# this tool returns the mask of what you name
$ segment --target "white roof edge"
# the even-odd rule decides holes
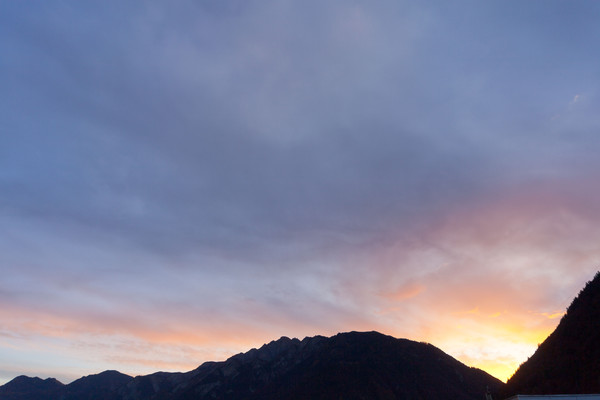
[[[510,397],[504,400],[534,399],[536,398],[541,399],[545,398],[560,399],[562,398],[567,399],[577,400],[580,399],[600,399],[600,394],[558,394],[556,395],[515,395]]]

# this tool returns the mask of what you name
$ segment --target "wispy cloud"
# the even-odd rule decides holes
[[[4,276],[0,282],[0,356],[7,371],[31,362],[33,350],[21,359],[18,351],[46,349],[30,371],[92,371],[100,352],[108,367],[138,374],[151,368],[179,368],[247,349],[282,335],[299,336],[374,329],[399,336],[431,341],[465,361],[488,368],[504,378],[557,322],[557,316],[597,267],[599,254],[598,127],[597,51],[591,51],[588,40],[598,29],[591,3],[574,7],[575,19],[560,18],[562,2],[546,1],[543,10],[533,3],[449,5],[443,2],[420,5],[398,2],[282,2],[272,1],[183,2],[169,8],[157,2],[143,4],[7,3],[0,6],[0,39],[3,95],[0,99],[0,262]]]

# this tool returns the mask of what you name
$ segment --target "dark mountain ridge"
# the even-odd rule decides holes
[[[115,392],[134,379],[130,376],[118,372],[109,370],[101,373],[83,377],[65,386],[61,393],[61,400],[80,400],[78,399],[95,400],[112,399]]]
[[[0,387],[0,399],[15,400],[41,399],[50,397],[62,389],[65,386],[60,382],[53,378],[48,378],[44,380],[37,377],[20,376]]]
[[[187,373],[157,373],[133,378],[115,371],[108,371],[82,378],[65,386],[54,380],[58,385],[43,385],[47,390],[43,396],[33,393],[20,376],[0,388],[0,400],[15,400],[143,400],[262,399],[395,399],[430,400],[445,399],[478,400],[483,399],[487,386],[495,393],[503,387],[503,383],[483,371],[466,366],[432,345],[403,339],[398,339],[375,332],[348,332],[329,337],[315,336],[301,340],[284,337],[263,346],[234,356],[223,362],[208,362]]]
[[[560,394],[569,393],[578,394],[600,393],[600,272],[597,272],[593,280],[589,281],[570,305],[554,332],[542,343],[531,357],[519,367],[513,376],[508,380],[506,388],[508,395],[521,394]]]

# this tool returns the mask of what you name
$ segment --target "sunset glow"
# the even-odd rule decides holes
[[[19,375],[54,377],[64,382],[112,368],[131,375],[165,371],[188,371],[207,361],[218,361],[276,339],[375,330],[391,336],[431,343],[464,363],[506,380],[556,327],[569,304],[600,264],[600,134],[597,39],[599,2],[571,3],[556,0],[492,2],[318,1],[182,1],[174,5],[157,2],[4,2],[0,7],[0,88],[0,385]]]

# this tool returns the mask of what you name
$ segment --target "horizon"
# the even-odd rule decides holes
[[[193,368],[189,370],[179,371],[172,370],[166,371],[157,371],[149,372],[146,374],[133,374],[117,370],[118,369],[108,369],[96,372],[92,372],[78,377],[72,377],[65,381],[57,378],[56,376],[60,376],[60,371],[57,375],[39,376],[30,376],[22,374],[14,377],[5,381],[0,381],[0,386],[1,386],[21,376],[26,376],[31,378],[50,379],[56,379],[61,383],[67,385],[81,378],[109,371],[115,371],[133,377],[146,375],[158,372],[187,372],[197,368],[205,362],[223,362],[232,357],[238,354],[246,353],[249,351],[256,349],[260,349],[261,347],[284,338],[288,338],[294,340],[301,340],[318,336],[330,338],[340,334],[355,332],[363,333],[368,332],[375,332],[384,335],[393,337],[397,339],[403,339],[410,340],[414,342],[426,343],[431,344],[448,354],[447,352],[431,343],[414,339],[396,337],[377,331],[346,331],[344,332],[337,332],[336,334],[329,336],[318,335],[310,336],[306,336],[302,338],[293,336],[282,336],[264,343],[259,346],[249,348],[244,351],[229,355],[226,359],[220,360],[203,360]],[[516,370],[503,380],[480,368],[482,370],[506,383],[508,378],[514,374]],[[561,318],[565,315],[566,311],[561,314]],[[474,366],[466,364],[469,368]]]
[[[354,332],[363,333],[368,333],[373,332],[381,334],[381,335],[390,336],[380,332],[374,331],[348,331],[344,332],[339,332],[334,335],[330,336],[314,335],[316,336],[306,336],[303,338],[284,336],[265,343],[260,346],[252,348],[240,353],[233,354],[224,360],[204,360],[193,369],[200,367],[204,362],[224,362],[228,359],[239,354],[243,354],[253,350],[259,349],[271,343],[285,338],[293,340],[297,340],[301,341],[308,338],[321,337],[331,338],[335,336]],[[43,377],[37,376],[19,375],[5,382],[0,382],[0,386],[1,386],[19,377],[24,376],[30,378],[51,379],[55,379],[61,383],[67,385],[81,378],[84,378],[88,376],[98,375],[105,372],[118,372],[133,377],[142,376],[144,375],[136,375],[130,374],[114,369],[109,369],[83,375],[79,377],[65,382],[53,376],[45,376]],[[433,344],[428,342],[420,342],[416,340],[393,337],[396,339],[410,340],[416,343],[427,343],[439,348]],[[155,371],[150,373],[150,374],[158,372],[191,372],[186,370],[187,371]],[[467,367],[471,367],[469,364]]]
[[[190,370],[180,371],[156,371],[141,375],[130,374],[125,372],[114,369],[108,369],[83,375],[79,377],[65,381],[58,379],[54,376],[46,376],[42,377],[38,376],[19,375],[5,382],[0,381],[0,386],[1,386],[19,377],[24,376],[30,378],[51,379],[55,379],[61,383],[67,385],[81,378],[89,376],[98,375],[105,372],[113,371],[133,377],[142,376],[160,372],[174,372],[172,373],[181,372],[189,372],[199,367],[206,362],[224,362],[233,357],[239,354],[243,354],[253,350],[259,349],[271,343],[285,338],[293,340],[297,340],[301,341],[305,339],[317,337],[333,338],[334,336],[357,332],[358,333],[369,333],[373,332],[392,337],[396,339],[409,340],[416,343],[425,343],[430,344],[443,351],[447,354],[444,350],[439,348],[432,343],[410,339],[404,338],[399,338],[376,331],[348,331],[344,332],[339,332],[331,336],[316,335],[314,336],[306,336],[302,338],[296,337],[283,336],[264,343],[262,345],[248,349],[242,352],[236,353],[231,355],[225,359],[221,360],[205,360],[196,365],[197,366]],[[468,367],[474,367],[469,365],[464,364]],[[489,373],[481,368],[482,371]],[[502,382],[506,383],[506,379]]]
[[[55,378],[63,382],[110,369],[133,375],[194,369],[203,361],[218,361],[281,337],[329,336],[344,331],[376,331],[395,337],[431,343],[456,359],[505,381],[554,329],[572,300],[600,266],[600,148],[598,22],[600,2],[566,2],[561,0],[432,2],[335,0],[186,0],[166,6],[160,2],[33,1],[0,3],[0,225],[0,384],[21,375]]]
[[[308,338],[321,337],[331,338],[338,335],[357,332],[358,333],[369,333],[373,332],[392,337],[396,339],[409,340],[418,343],[425,343],[430,344],[439,349],[440,348],[431,343],[405,338],[398,338],[376,331],[348,331],[344,332],[339,332],[331,336],[321,336],[323,335],[307,336],[302,338],[296,337],[282,336],[276,339],[266,342],[259,346],[251,348],[239,353],[233,354],[226,359],[220,360],[204,360],[191,370],[179,371],[156,371],[148,373],[150,374],[160,372],[188,372],[199,367],[206,362],[224,362],[228,359],[236,355],[246,353],[252,350],[259,349],[271,343],[285,338],[293,340],[297,340],[301,341]],[[35,376],[19,375],[5,382],[0,382],[0,386],[1,386],[19,377],[24,376],[30,378],[51,379],[55,379],[61,383],[67,385],[81,378],[100,374],[106,372],[112,371],[121,373],[133,377],[148,375],[148,374],[138,375],[126,373],[115,369],[109,369],[87,374],[67,381],[63,381],[53,376],[43,376],[45,377]],[[468,367],[473,367],[468,365],[464,364]],[[506,379],[502,382],[506,383]],[[482,369],[480,370],[487,372]]]

